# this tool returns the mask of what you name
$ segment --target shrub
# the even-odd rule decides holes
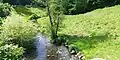
[[[42,7],[46,7],[45,4],[45,0],[33,0],[32,3],[32,5],[37,7],[38,6]]]
[[[25,21],[21,16],[15,15],[14,15],[7,17],[8,18],[4,21],[6,22],[3,22],[2,27],[2,29],[0,37],[1,40],[4,41],[5,45],[7,42],[7,44],[11,44],[11,43],[16,45],[17,44],[22,47],[27,48],[25,49],[29,50],[33,49],[34,45],[33,43],[34,41],[33,37],[36,35],[37,31],[37,25],[36,25],[33,23],[29,21],[30,22]]]
[[[76,14],[83,13],[99,8],[103,8],[108,6],[112,6],[118,4],[120,4],[120,1],[118,0],[62,0],[63,1],[62,4],[63,8],[64,6],[64,11],[62,11],[66,14]]]
[[[3,3],[8,3],[14,5],[18,5],[22,4],[23,5],[29,4],[33,1],[31,0],[2,0]]]
[[[0,3],[0,17],[5,17],[9,15],[10,13],[11,8],[9,4],[5,3],[6,4]]]
[[[12,4],[10,5],[28,5],[33,4],[31,5],[35,6],[45,7],[45,5],[43,1],[41,0],[0,0],[0,2]]]
[[[0,60],[22,60],[23,53],[24,51],[22,47],[19,47],[16,45],[9,44],[11,45],[5,45],[0,47]]]

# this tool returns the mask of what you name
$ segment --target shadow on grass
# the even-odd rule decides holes
[[[66,39],[70,42],[68,42],[69,45],[73,44],[77,46],[76,47],[80,50],[88,50],[92,48],[94,48],[98,45],[97,44],[104,42],[108,40],[110,40],[110,38],[106,35],[96,36],[88,37],[90,36],[81,37],[83,36],[72,35],[74,36],[69,35],[65,35]]]

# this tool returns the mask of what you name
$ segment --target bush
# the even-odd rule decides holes
[[[45,0],[44,1],[42,0],[33,0],[32,3],[33,6],[38,7],[38,6],[41,7],[46,7],[45,4]]]
[[[31,0],[2,0],[3,3],[8,3],[14,5],[18,5],[22,4],[23,5],[29,4],[33,1]]]
[[[10,13],[11,8],[10,5],[6,3],[7,4],[0,3],[0,17],[5,17],[9,15]]]
[[[22,47],[17,47],[19,46],[15,45],[10,44],[10,45],[1,46],[0,49],[0,60],[22,60],[23,54],[24,51]]]
[[[62,4],[63,8],[64,6],[64,11],[62,11],[66,14],[76,14],[83,13],[99,8],[103,8],[108,6],[112,6],[120,3],[120,1],[118,0],[61,0],[63,1]]]
[[[33,24],[35,23],[25,21],[21,16],[15,15],[13,15],[8,17],[7,18],[5,21],[4,23],[3,21],[2,28],[2,29],[0,37],[1,40],[4,41],[5,44],[11,44],[11,43],[16,45],[17,44],[21,47],[23,47],[27,49],[28,50],[32,50],[34,46],[33,42],[34,44],[34,39],[32,38],[36,35],[37,31],[37,25]]]
[[[45,5],[43,1],[41,0],[0,0],[0,2],[12,4],[10,5],[28,5],[33,4],[31,5],[35,6],[45,7]]]

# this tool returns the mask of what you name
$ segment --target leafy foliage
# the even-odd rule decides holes
[[[0,60],[21,60],[23,56],[23,53],[24,51],[22,47],[19,47],[16,45],[9,44],[11,45],[6,44],[8,45],[0,46]]]
[[[3,3],[8,3],[14,5],[18,5],[22,4],[23,5],[29,4],[33,1],[31,0],[2,0]]]
[[[22,47],[23,47],[27,50],[33,49],[34,45],[34,43],[33,45],[34,41],[33,37],[36,35],[37,31],[37,25],[33,24],[35,23],[25,21],[23,17],[17,15],[13,15],[8,17],[7,18],[5,21],[4,23],[3,21],[2,28],[2,29],[0,37],[1,40],[5,42],[3,43],[12,44],[10,43],[15,44],[17,44]]]
[[[64,6],[64,11],[62,11],[66,14],[75,14],[84,13],[98,8],[102,8],[108,6],[112,6],[120,3],[120,1],[118,0],[61,0],[63,1],[62,4],[63,8]]]
[[[5,17],[9,15],[11,10],[11,9],[10,5],[6,3],[7,4],[0,3],[0,17]]]
[[[32,2],[32,6],[38,7],[38,6],[42,7],[46,7],[45,0],[33,0]]]
[[[50,1],[46,1],[47,5],[47,9],[50,23],[50,26],[51,38],[52,39],[54,44],[58,43],[57,42],[58,36],[58,31],[59,31],[62,20],[63,16],[61,2],[61,0],[52,0]],[[52,4],[50,4],[51,1]]]
[[[0,2],[4,3],[8,3],[12,5],[29,5],[36,6],[45,7],[45,5],[43,1],[41,0],[0,0]]]
[[[49,17],[44,17],[37,19],[37,21],[40,27],[39,28],[40,32],[49,36],[50,36],[50,29],[49,31],[50,27],[50,24],[48,18]]]

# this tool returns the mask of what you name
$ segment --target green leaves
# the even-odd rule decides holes
[[[32,49],[34,45],[33,42],[34,44],[34,39],[33,38],[37,33],[37,25],[32,22],[28,21],[30,22],[25,21],[24,18],[18,15],[14,15],[7,17],[7,19],[5,21],[4,23],[3,21],[2,28],[0,36],[0,38],[3,42],[4,41],[5,44],[12,44],[10,43],[15,44],[17,44],[22,47],[23,47],[28,50]]]
[[[6,4],[0,3],[0,17],[5,17],[9,15],[10,13],[11,8],[9,4],[5,3]]]
[[[64,11],[65,14],[69,14],[72,15],[70,14],[75,15],[81,13],[89,12],[89,11],[99,8],[103,8],[108,6],[112,6],[120,3],[120,1],[116,0],[60,0],[62,1],[62,5],[64,9],[63,13]]]
[[[0,26],[2,23],[3,19],[0,17]]]
[[[24,52],[24,49],[22,47],[18,47],[18,45],[9,44],[11,45],[9,45],[7,44],[3,46],[0,46],[0,60],[21,60]]]

